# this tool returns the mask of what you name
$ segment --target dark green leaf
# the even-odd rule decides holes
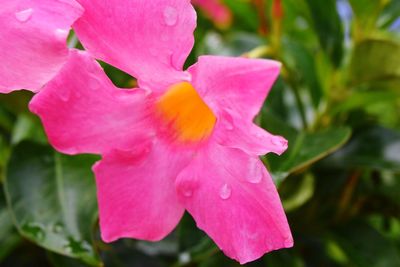
[[[400,132],[380,127],[370,127],[354,134],[354,135],[348,144],[329,158],[329,163],[325,162],[331,166],[354,167],[361,167],[370,169],[389,170],[400,171]]]
[[[2,187],[0,187],[0,242],[1,246],[0,251],[0,262],[19,244],[20,238],[18,234],[15,230],[12,220],[11,215],[6,206],[5,201],[5,196],[4,198]]]
[[[287,136],[283,135],[289,140],[289,148],[282,156],[268,155],[268,162],[270,163],[270,167],[273,173],[278,173],[289,174],[300,170],[308,166],[335,151],[345,144],[349,138],[351,133],[350,129],[345,127],[338,128],[321,131],[322,132],[310,133],[302,132],[296,135]]]
[[[391,241],[386,239],[377,231],[365,223],[355,223],[351,224],[348,224],[346,228],[339,229],[336,233],[336,238],[338,243],[346,254],[349,260],[358,267],[395,267],[400,266],[400,257],[397,249]]]
[[[318,36],[322,47],[330,57],[334,65],[337,67],[340,65],[343,54],[343,50],[344,34],[340,18],[337,11],[336,4],[336,0],[305,0],[308,4],[313,22],[313,25]]]
[[[22,142],[13,149],[7,171],[5,187],[9,206],[20,233],[25,237],[45,248],[64,255],[80,259],[91,265],[100,266],[100,261],[91,243],[91,236],[92,228],[97,212],[94,181],[91,171],[91,166],[97,158],[90,156],[66,156],[56,153],[49,147],[29,142]]]
[[[291,65],[290,68],[294,71],[291,73],[299,75],[296,77],[290,77],[293,79],[298,78],[299,82],[300,83],[307,88],[311,96],[313,106],[317,108],[319,104],[323,95],[323,91],[319,79],[317,69],[316,70],[315,56],[305,47],[301,43],[289,42],[284,45],[286,53],[285,56],[285,62]]]

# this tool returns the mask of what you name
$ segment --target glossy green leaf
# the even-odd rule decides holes
[[[319,38],[320,43],[322,47],[326,52],[329,56],[333,64],[337,67],[340,65],[343,56],[343,52],[344,34],[342,25],[337,11],[336,4],[336,0],[306,0],[309,7],[313,23],[314,28]]]
[[[263,40],[256,35],[247,33],[236,33],[229,35],[225,36],[213,31],[206,33],[203,40],[203,43],[197,47],[196,54],[201,55],[207,54],[208,55],[231,56],[239,56],[263,44]]]
[[[313,133],[308,133],[302,132],[298,134],[289,136],[285,136],[289,142],[289,148],[283,155],[279,156],[270,154],[267,158],[273,173],[282,174],[282,173],[287,175],[300,170],[330,154],[337,150],[346,143],[350,136],[351,132],[350,128],[342,127],[336,128]]]
[[[356,132],[348,144],[329,158],[329,163],[331,166],[354,167],[360,167],[370,169],[387,170],[400,171],[400,132],[382,127],[370,127],[358,132]]]
[[[368,107],[377,103],[381,103],[385,104],[392,103],[400,99],[400,92],[386,91],[380,91],[371,90],[367,91],[355,91],[347,98],[343,102],[339,103],[330,111],[334,114],[341,112],[348,112],[355,109],[364,109]]]
[[[15,145],[20,142],[26,140],[34,141],[42,143],[47,143],[47,139],[43,130],[40,123],[39,119],[31,114],[27,114],[23,113],[18,116],[13,128],[11,135],[12,135],[11,139],[11,143]]]
[[[97,158],[87,155],[72,157],[59,154],[49,147],[29,142],[22,142],[13,149],[7,171],[5,188],[8,204],[19,231],[23,236],[41,246],[52,251],[68,256],[81,259],[85,262],[94,266],[99,266],[100,262],[92,244],[92,227],[97,215],[94,179],[90,168]]]

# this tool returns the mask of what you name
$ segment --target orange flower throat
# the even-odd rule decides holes
[[[188,82],[181,82],[171,86],[165,94],[161,97],[157,103],[157,109],[165,123],[171,127],[173,132],[173,136],[184,142],[197,142],[205,139],[211,135],[216,121],[216,117],[212,111],[201,98],[193,86]]]

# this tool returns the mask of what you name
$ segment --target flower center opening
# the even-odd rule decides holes
[[[172,128],[172,136],[184,142],[197,142],[205,139],[210,136],[216,122],[216,117],[212,111],[202,99],[190,82],[181,82],[171,86],[168,90],[157,102],[157,109],[165,123]]]

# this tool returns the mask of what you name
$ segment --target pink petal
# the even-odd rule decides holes
[[[269,251],[292,246],[293,240],[277,191],[270,176],[261,162],[257,157],[250,156],[238,150],[215,145],[200,152],[190,165],[179,174],[176,185],[180,200],[195,219],[199,228],[203,229],[229,257],[237,260],[242,264],[257,259]]]
[[[281,63],[270,60],[212,56],[202,56],[197,63],[188,70],[192,75],[192,82],[194,86],[205,101],[217,114],[228,113],[234,117],[239,116],[250,122],[260,110],[264,101],[274,82],[279,74]]]
[[[193,4],[198,6],[213,20],[218,24],[223,26],[228,24],[231,22],[232,16],[231,12],[230,11],[227,7],[222,4],[220,0],[192,0]]]
[[[0,92],[5,93],[21,89],[27,89],[36,92],[58,72],[68,57],[68,50],[66,44],[66,40],[71,25],[83,12],[82,8],[73,0],[58,1],[50,0],[2,0],[0,14],[0,57],[1,61],[0,70]]]
[[[240,149],[249,154],[254,155],[263,155],[271,152],[280,155],[288,148],[288,141],[284,138],[280,136],[270,134],[270,133],[251,122],[241,119],[237,113],[235,117],[226,112],[221,115],[214,130],[214,136],[218,143],[228,147]],[[232,110],[230,113],[234,113]]]
[[[113,149],[121,148],[122,149],[129,148],[152,135],[152,125],[148,119],[150,101],[145,91],[140,89],[124,90],[116,88],[107,77],[98,63],[84,52],[74,51],[70,52],[70,58],[58,75],[46,85],[45,89],[35,96],[30,104],[30,109],[41,118],[50,142],[59,151],[70,154],[83,153],[103,153]]]
[[[188,154],[174,151],[159,142],[152,144],[147,143],[132,148],[131,152],[114,151],[94,166],[97,183],[101,233],[103,241],[110,242],[123,237],[142,239],[152,241],[160,240],[172,231],[179,221],[183,214],[184,208],[178,201],[174,185],[177,174],[187,163],[189,159]]]
[[[194,44],[193,32],[196,24],[196,14],[189,0],[142,0],[128,1],[112,0],[104,1],[78,0],[86,10],[83,16],[75,23],[74,28],[86,49],[96,57],[111,64],[132,75],[138,79],[141,88],[163,91],[167,86],[184,79],[188,79],[188,75],[182,72],[183,65]]]

